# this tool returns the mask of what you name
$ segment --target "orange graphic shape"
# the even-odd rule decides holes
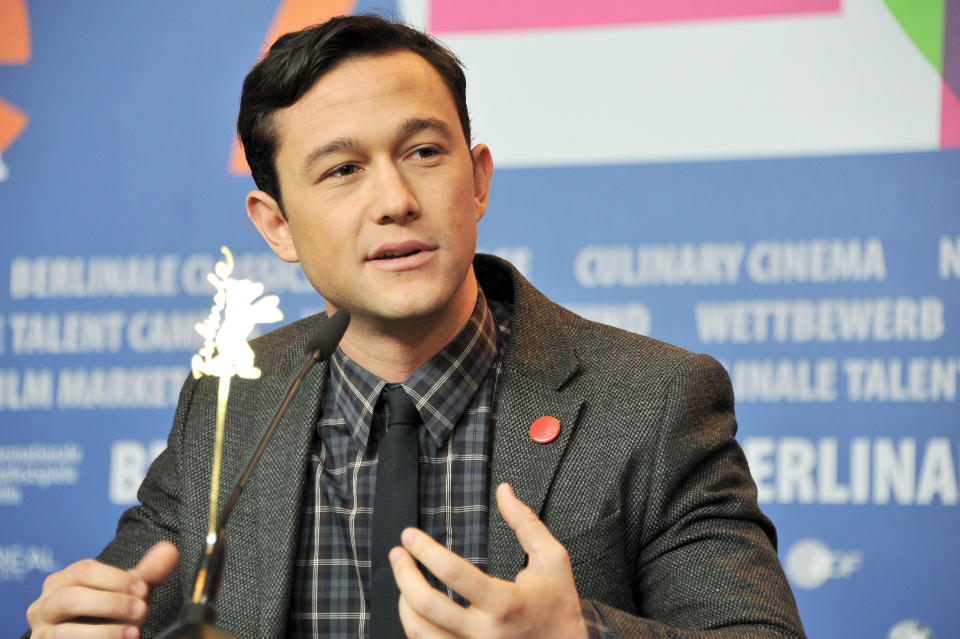
[[[0,154],[6,151],[26,126],[28,121],[28,115],[4,100],[0,99]]]
[[[27,8],[24,0],[0,0],[0,65],[18,65],[27,63],[31,55],[31,44]],[[27,125],[28,115],[0,98],[0,155],[9,148]]]
[[[355,4],[355,0],[282,0],[264,39],[258,59],[269,49],[280,35],[324,22],[333,17],[350,14]],[[231,146],[228,170],[231,175],[244,175],[250,173],[246,160],[239,141],[235,136]]]
[[[0,0],[0,64],[7,65],[15,65],[25,64],[29,61],[31,54],[31,46],[28,14],[25,0]]]

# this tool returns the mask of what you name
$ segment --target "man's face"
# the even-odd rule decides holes
[[[475,304],[476,286],[472,268],[477,222],[485,212],[492,162],[485,146],[468,149],[451,94],[438,73],[419,55],[407,51],[348,60],[326,74],[296,103],[275,113],[272,120],[278,143],[276,165],[286,220],[282,221],[271,197],[257,191],[248,196],[248,212],[280,258],[300,262],[305,274],[333,310],[346,307],[356,319],[382,323],[450,316],[465,321]]]

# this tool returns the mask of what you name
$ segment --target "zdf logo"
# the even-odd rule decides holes
[[[795,586],[804,589],[814,589],[820,587],[829,579],[847,577],[860,568],[862,561],[862,552],[856,551],[847,552],[832,550],[817,538],[803,538],[794,543],[786,554],[784,566],[788,577]]]

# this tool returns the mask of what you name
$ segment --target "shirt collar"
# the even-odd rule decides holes
[[[481,289],[472,314],[463,329],[440,351],[401,384],[412,399],[428,431],[439,447],[443,446],[488,372],[496,356],[497,342],[495,321]],[[333,388],[338,408],[345,420],[346,427],[364,451],[369,441],[372,419],[379,396],[387,382],[359,366],[338,347],[331,358],[329,382]]]

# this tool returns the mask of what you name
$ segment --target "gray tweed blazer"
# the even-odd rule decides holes
[[[493,438],[489,532],[489,572],[510,580],[525,566],[525,555],[496,508],[492,493],[499,483],[507,481],[568,549],[579,594],[593,602],[617,637],[725,638],[804,637],[796,606],[775,552],[775,530],[757,507],[755,487],[736,441],[732,391],[727,375],[714,359],[582,319],[546,299],[505,261],[478,255],[474,267],[487,297],[513,303],[512,340],[504,359]],[[282,637],[285,629],[304,476],[326,369],[322,364],[313,368],[279,425],[238,503],[226,530],[226,568],[218,603],[218,625],[245,638]],[[190,587],[205,537],[215,414],[216,379],[204,378],[184,384],[167,448],[152,465],[138,493],[141,503],[123,514],[115,537],[98,558],[126,569],[157,541],[168,538],[182,550],[176,575],[155,590],[144,635],[152,636],[173,620]],[[238,476],[305,356],[306,342],[323,315],[293,323],[253,341],[262,379],[234,381],[229,399],[222,476],[228,486]],[[547,444],[535,444],[527,434],[532,420],[544,415],[555,415],[563,425],[558,438]]]

